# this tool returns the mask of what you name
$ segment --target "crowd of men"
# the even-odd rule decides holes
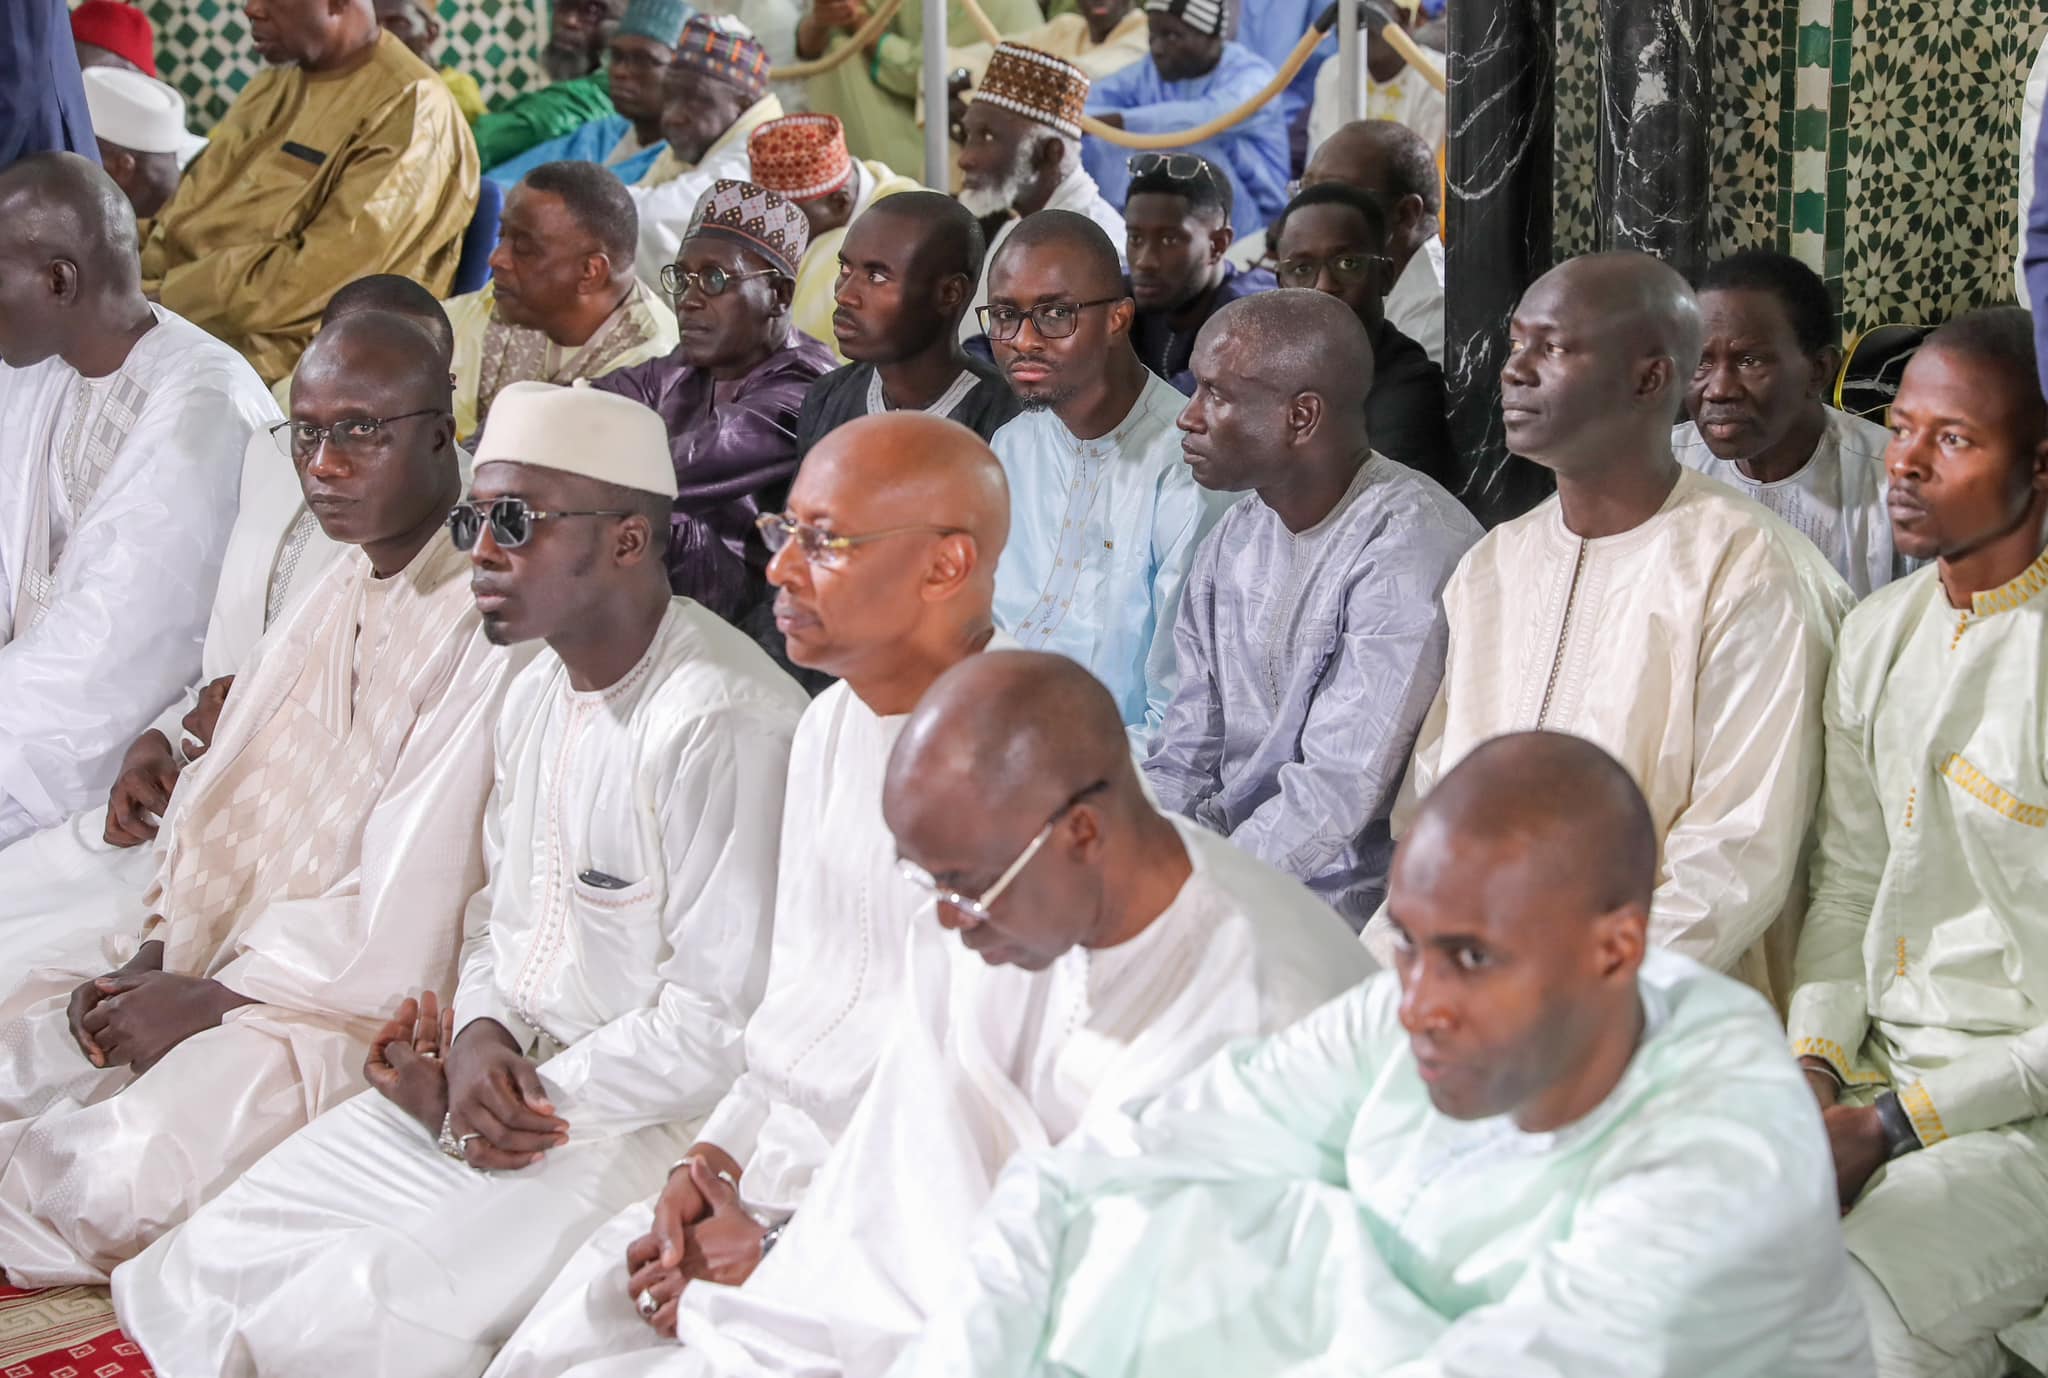
[[[1746,251],[1688,281],[1638,253],[1567,260],[1520,298],[1499,389],[1509,447],[1555,477],[1556,497],[1487,531],[1459,500],[1446,419],[1437,130],[1390,116],[1319,127],[1327,67],[1221,136],[1133,154],[1083,129],[1188,130],[1260,88],[1315,15],[1208,0],[982,5],[1024,39],[962,53],[957,196],[901,174],[923,44],[909,4],[874,37],[861,0],[750,6],[759,29],[670,0],[561,0],[544,54],[554,83],[495,111],[432,61],[438,17],[408,0],[246,0],[265,70],[200,142],[124,5],[87,0],[34,148],[0,171],[0,792],[0,1282],[101,1286],[158,1375],[1233,1375],[1287,1372],[1989,1378],[2048,1368],[2048,413],[2027,310],[1972,310],[1931,331],[1880,423],[1830,406],[1842,356],[1827,287],[1793,257]],[[483,178],[504,190],[488,282],[452,291]],[[868,51],[802,83],[776,69],[859,40]],[[1377,37],[1365,75],[1401,80]]]

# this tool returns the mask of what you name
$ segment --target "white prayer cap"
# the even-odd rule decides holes
[[[584,379],[569,387],[524,381],[507,385],[492,401],[485,430],[476,446],[475,463],[508,462],[556,470],[674,499],[679,492],[664,422],[652,409],[630,399],[590,388]]]
[[[82,72],[90,121],[97,136],[110,144],[141,153],[165,153],[182,155],[195,143],[202,145],[205,141],[189,133],[185,126],[186,107],[182,96],[168,84],[138,72],[97,65]]]

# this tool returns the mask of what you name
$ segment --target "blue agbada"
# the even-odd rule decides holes
[[[1180,81],[1165,81],[1149,57],[1099,81],[1093,87],[1086,108],[1090,115],[1121,113],[1128,133],[1156,134],[1187,130],[1235,109],[1255,96],[1275,74],[1272,64],[1233,41],[1225,44],[1218,65],[1204,76]],[[1289,167],[1288,135],[1280,101],[1273,101],[1221,135],[1173,151],[1195,154],[1226,170],[1234,193],[1233,225],[1240,239],[1262,227],[1285,206]],[[1082,162],[1110,204],[1120,206],[1127,200],[1130,151],[1090,135],[1083,139]]]
[[[7,21],[0,24],[0,169],[32,154],[70,150],[99,164],[98,148],[89,118],[66,5],[60,0],[9,0]]]
[[[484,175],[510,188],[536,167],[553,161],[585,161],[604,164],[629,186],[637,183],[667,146],[666,141],[658,141],[615,161],[610,161],[615,149],[632,132],[632,121],[615,114],[592,119],[567,134],[543,142],[487,170]]]

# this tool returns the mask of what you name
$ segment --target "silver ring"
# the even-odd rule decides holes
[[[441,1054],[435,1048],[418,1052],[418,1055],[422,1058],[428,1060],[439,1060]]]
[[[471,1132],[461,1135],[457,1140],[458,1151],[465,1151],[469,1142],[483,1137],[480,1132]]]
[[[661,1307],[650,1289],[642,1289],[636,1299],[636,1307],[641,1317],[651,1320]]]

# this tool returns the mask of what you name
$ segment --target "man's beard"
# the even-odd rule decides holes
[[[983,188],[964,183],[957,199],[977,219],[1005,213],[1011,210],[1033,176],[1032,162],[1035,149],[1029,142],[1021,142],[1010,165],[1002,177]]]
[[[541,55],[541,64],[550,81],[561,82],[575,79],[588,75],[593,69],[588,52],[584,48],[563,43],[550,42]]]

